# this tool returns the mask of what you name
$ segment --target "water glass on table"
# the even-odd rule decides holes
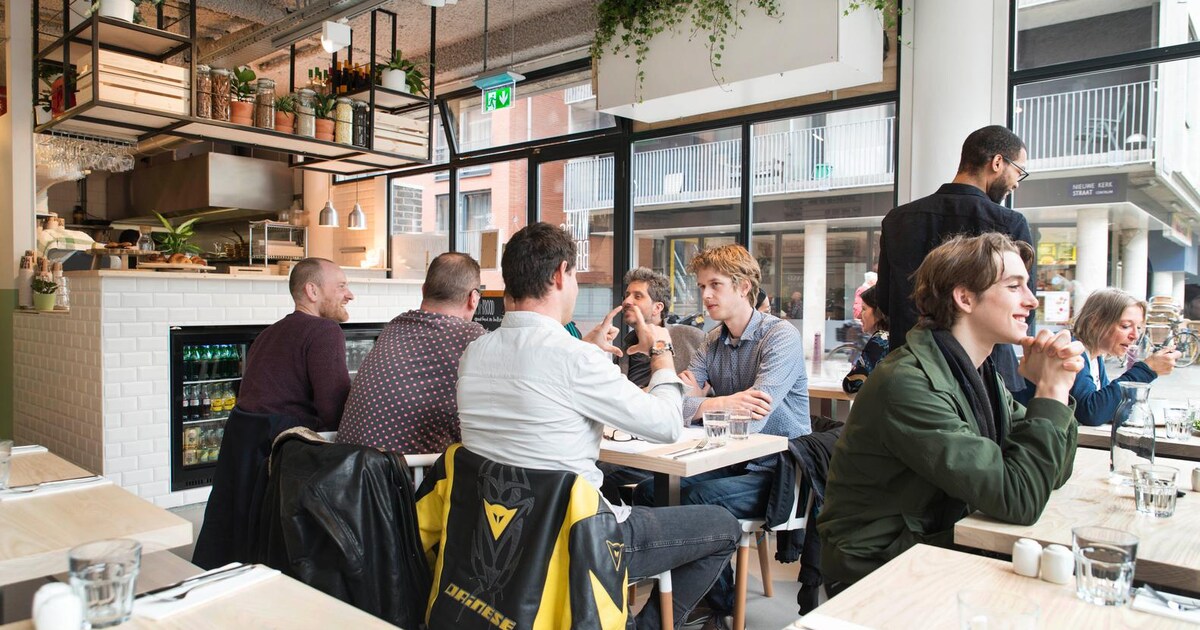
[[[10,463],[12,452],[13,440],[0,440],[0,490],[5,490],[8,486],[10,471]]]
[[[125,539],[110,539],[89,543],[72,548],[68,553],[70,584],[84,604],[86,618],[92,628],[102,628],[119,624],[128,620],[132,612],[137,577],[139,573],[142,547],[139,542]]]
[[[703,415],[703,423],[709,443],[714,447],[726,445],[727,441],[730,421],[730,411],[720,410],[718,411],[706,411]]]
[[[1165,434],[1168,439],[1174,439],[1185,440],[1190,437],[1191,431],[1192,412],[1190,408],[1180,407],[1166,407],[1164,410],[1164,416]]]
[[[1137,547],[1140,540],[1131,533],[1111,528],[1092,526],[1072,528],[1072,548],[1075,559],[1076,591],[1077,597],[1090,603],[1107,606],[1122,606],[1131,602],[1131,586],[1135,568]]]
[[[734,410],[730,412],[729,421],[729,435],[732,440],[744,440],[749,437],[750,427],[752,416],[748,410]]]
[[[1140,464],[1134,466],[1134,489],[1135,507],[1137,512],[1157,517],[1171,517],[1175,510],[1177,495],[1177,479],[1179,470],[1174,467],[1150,464]]]
[[[1035,630],[1038,626],[1040,610],[1036,603],[1020,595],[1002,592],[975,590],[967,590],[958,592],[959,627],[963,630]]]

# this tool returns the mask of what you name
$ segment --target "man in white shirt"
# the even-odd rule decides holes
[[[623,376],[608,354],[622,354],[612,343],[617,331],[609,322],[622,308],[616,308],[580,342],[562,327],[572,319],[578,288],[575,272],[576,248],[570,236],[556,226],[538,222],[515,233],[503,251],[502,270],[509,306],[499,329],[472,342],[462,356],[459,369],[458,406],[464,446],[471,451],[503,464],[536,469],[576,472],[598,489],[603,478],[596,466],[603,427],[608,425],[655,443],[673,442],[682,431],[682,385],[674,371],[669,332],[637,316],[638,344],[626,351],[649,353],[652,375],[645,393]],[[741,532],[736,521],[723,507],[699,505],[656,508],[613,508],[624,532],[630,580],[672,570],[674,617],[677,627],[709,588],[736,547]],[[637,628],[659,628],[658,598],[652,595],[637,619]]]

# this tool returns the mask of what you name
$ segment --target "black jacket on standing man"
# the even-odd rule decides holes
[[[980,188],[967,184],[946,183],[936,193],[892,209],[882,221],[876,293],[880,308],[890,319],[889,344],[893,352],[904,345],[907,332],[917,323],[918,317],[912,300],[913,276],[927,254],[951,236],[962,234],[972,236],[990,232],[997,232],[1034,245],[1028,222],[1023,215],[991,200]],[[1012,345],[998,344],[992,354],[996,369],[1011,392],[1023,390],[1026,384],[1017,372],[1017,361]],[[1030,290],[1036,292],[1036,269],[1030,269]]]

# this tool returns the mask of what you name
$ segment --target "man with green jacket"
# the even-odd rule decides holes
[[[916,544],[951,545],[954,524],[974,510],[1007,522],[1029,525],[1038,519],[1052,490],[1062,485],[1071,473],[1078,434],[1067,394],[1081,365],[1082,346],[1065,331],[1055,334],[1042,330],[1036,338],[1026,336],[1026,319],[1038,305],[1028,286],[1028,266],[1034,253],[1028,244],[990,232],[976,237],[954,237],[930,253],[917,271],[913,298],[921,317],[901,350],[889,354],[858,393],[842,436],[834,451],[818,528],[822,544],[822,571],[833,595]],[[1025,351],[1019,370],[1038,388],[1027,409],[1013,401],[988,358],[994,344],[1019,342]]]

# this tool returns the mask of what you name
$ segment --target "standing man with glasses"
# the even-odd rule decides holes
[[[880,308],[890,320],[890,347],[894,352],[905,344],[907,334],[917,321],[919,315],[912,303],[913,275],[928,253],[954,234],[972,236],[990,232],[1003,233],[1015,241],[1035,243],[1025,216],[1000,204],[1029,174],[1025,167],[1027,156],[1026,143],[1004,126],[992,125],[974,131],[964,140],[958,171],[952,182],[943,185],[933,194],[893,209],[884,218],[882,224],[876,291]],[[1011,344],[998,344],[991,357],[1008,390],[1015,393],[1024,389],[1025,383],[1018,373],[1016,356]],[[1036,268],[1031,268],[1029,274],[1029,290],[1036,291]]]

